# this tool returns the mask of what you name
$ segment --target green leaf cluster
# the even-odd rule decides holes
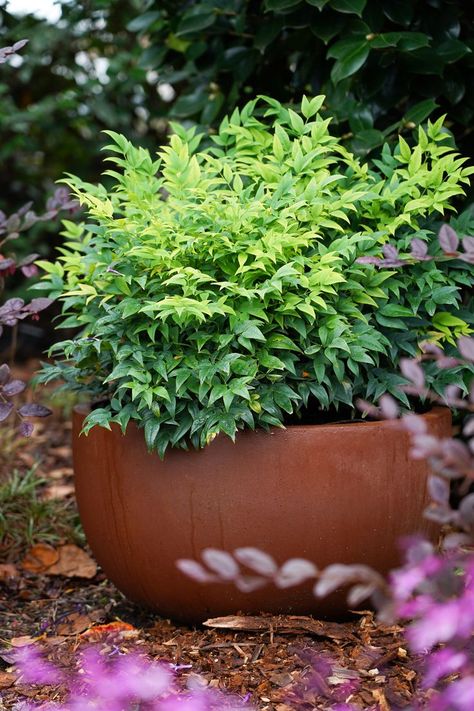
[[[53,355],[67,359],[65,365],[44,369],[43,380],[61,373],[77,387],[104,401],[88,415],[85,428],[117,422],[124,430],[131,419],[143,427],[148,446],[163,455],[168,447],[203,447],[221,432],[233,438],[241,428],[280,426],[307,407],[325,409],[351,406],[357,396],[373,401],[386,391],[403,398],[397,387],[402,380],[397,373],[400,356],[415,355],[420,342],[436,331],[439,341],[470,330],[458,311],[462,288],[470,283],[469,265],[443,260],[421,262],[403,269],[380,269],[356,262],[359,256],[380,255],[385,242],[407,251],[412,238],[427,240],[431,253],[439,254],[435,222],[452,209],[452,198],[463,194],[472,171],[447,143],[441,119],[419,130],[418,143],[412,150],[401,137],[395,149],[385,145],[379,160],[364,165],[329,131],[329,121],[319,114],[325,97],[304,98],[299,113],[268,97],[253,101],[223,120],[209,147],[200,150],[197,130],[175,125],[169,144],[155,158],[112,131],[107,177],[115,182],[111,192],[71,176],[65,181],[87,209],[90,221],[81,225],[65,222],[65,240],[56,263],[40,262],[46,273],[42,286],[63,302],[62,328],[81,327],[79,337],[55,345]]]

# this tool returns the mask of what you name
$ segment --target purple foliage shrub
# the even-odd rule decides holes
[[[63,187],[59,187],[47,201],[45,213],[36,214],[32,207],[32,203],[27,203],[16,212],[8,216],[0,209],[0,299],[6,289],[6,279],[19,271],[27,278],[39,273],[35,262],[40,255],[32,253],[17,261],[15,254],[6,250],[11,242],[18,239],[22,233],[38,222],[55,219],[61,211],[75,212],[78,208],[78,202],[71,199],[69,191]],[[21,436],[29,436],[33,431],[33,425],[24,418],[48,416],[51,412],[48,408],[34,403],[26,404],[20,407],[15,407],[12,399],[25,390],[26,385],[23,381],[12,379],[10,369],[7,364],[0,365],[0,424],[13,414],[20,421],[18,431]],[[51,299],[42,297],[36,298],[27,303],[21,298],[15,297],[6,300],[0,306],[0,337],[6,327],[16,327],[18,322],[30,317],[36,321],[39,317],[39,313],[45,309],[52,303]],[[0,48],[0,64],[4,63],[26,45],[29,40],[20,40],[10,47]]]
[[[176,683],[176,669],[169,663],[161,663],[133,652],[121,654],[116,646],[107,654],[107,647],[90,647],[79,653],[75,673],[66,673],[45,659],[34,645],[29,645],[18,650],[15,656],[16,667],[20,673],[19,683],[40,686],[62,686],[65,691],[64,701],[45,704],[23,700],[15,706],[15,711],[35,711],[41,708],[47,711],[91,711],[95,710],[112,711],[213,711],[218,708],[233,711],[241,709],[252,711],[253,707],[240,697],[228,695],[214,689],[207,689],[199,677],[193,677],[186,690],[180,690]]]
[[[427,540],[416,538],[404,541],[404,565],[390,573],[388,580],[367,566],[334,564],[320,571],[309,560],[292,559],[280,566],[266,553],[255,548],[241,548],[231,553],[209,548],[202,551],[202,562],[184,559],[177,562],[180,571],[200,582],[233,582],[241,590],[250,591],[271,583],[281,588],[314,579],[314,595],[323,597],[344,586],[349,586],[348,607],[354,607],[369,599],[383,622],[407,621],[406,638],[412,652],[419,656],[421,672],[420,699],[414,708],[432,711],[473,711],[474,701],[474,492],[474,338],[463,337],[458,340],[459,356],[447,358],[439,346],[424,342],[419,358],[402,360],[401,369],[406,380],[405,391],[426,401],[448,406],[466,415],[458,437],[439,438],[429,433],[424,419],[412,413],[401,414],[401,420],[410,434],[412,457],[429,461],[432,472],[428,484],[431,502],[425,513],[426,517],[444,527],[443,543],[440,550]],[[448,386],[442,395],[429,389],[425,380],[424,365],[428,360],[440,368],[461,368],[470,375],[470,383],[460,378],[459,386]],[[371,417],[391,419],[399,416],[399,406],[393,398],[385,394],[377,407],[361,400],[358,407]],[[321,686],[321,669],[315,667],[315,673]],[[334,708],[352,708],[335,704]]]

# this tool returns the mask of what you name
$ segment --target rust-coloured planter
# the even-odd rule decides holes
[[[177,449],[167,453],[164,460],[147,452],[142,431],[130,425],[124,437],[116,425],[109,431],[96,426],[87,437],[79,435],[84,414],[74,412],[74,463],[78,504],[86,535],[99,563],[113,582],[131,599],[155,609],[163,616],[190,623],[238,611],[339,616],[346,611],[341,593],[320,601],[313,599],[310,584],[283,590],[271,586],[248,594],[239,592],[231,585],[202,585],[183,576],[174,565],[178,558],[200,558],[200,551],[209,546],[229,551],[242,546],[255,546],[270,553],[280,563],[291,557],[306,557],[320,567],[336,562],[369,564],[384,573],[399,562],[397,542],[401,536],[420,531],[429,532],[429,525],[421,518],[426,502],[427,464],[409,458],[409,438],[398,422],[374,422],[290,427],[283,430],[238,433],[236,444],[222,435],[204,450],[185,452]],[[450,432],[450,415],[448,409],[438,408],[424,416],[433,434],[448,436]]]

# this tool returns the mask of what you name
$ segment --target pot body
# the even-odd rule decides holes
[[[340,617],[347,609],[342,591],[319,601],[313,597],[310,584],[282,590],[271,585],[250,593],[239,592],[232,584],[200,584],[184,576],[174,565],[178,558],[200,559],[200,553],[206,546],[230,551],[243,546],[257,547],[271,554],[280,564],[292,557],[305,557],[321,568],[333,563],[363,563],[384,573],[399,564],[399,538],[417,532],[429,535],[433,531],[421,515],[427,503],[427,464],[409,457],[409,437],[398,421],[300,426],[279,430],[238,433],[236,443],[221,435],[205,449],[197,451],[170,450],[162,461],[147,450],[142,432],[131,424],[124,436],[115,424],[110,431],[96,426],[87,436],[79,436],[85,413],[74,412],[74,462],[77,499],[86,536],[97,559],[107,575],[127,597],[177,621],[198,622],[210,617],[236,613],[313,614],[319,617]],[[449,436],[451,429],[450,412],[438,407],[424,416],[433,435]]]

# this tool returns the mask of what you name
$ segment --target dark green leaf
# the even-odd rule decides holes
[[[366,5],[367,0],[330,0],[330,6],[339,12],[355,14],[361,16],[364,9]]]
[[[366,40],[362,41],[357,40],[346,43],[344,51],[338,48],[338,53],[339,57],[331,71],[331,78],[334,83],[337,83],[353,74],[363,66],[369,54],[370,50],[369,44]]]
[[[154,22],[160,18],[162,13],[159,11],[150,11],[138,16],[132,20],[127,24],[127,30],[131,32],[140,32],[149,28]]]
[[[422,123],[434,110],[439,105],[432,99],[427,99],[416,104],[409,109],[406,113],[404,117],[404,122],[412,122],[416,124]]]

